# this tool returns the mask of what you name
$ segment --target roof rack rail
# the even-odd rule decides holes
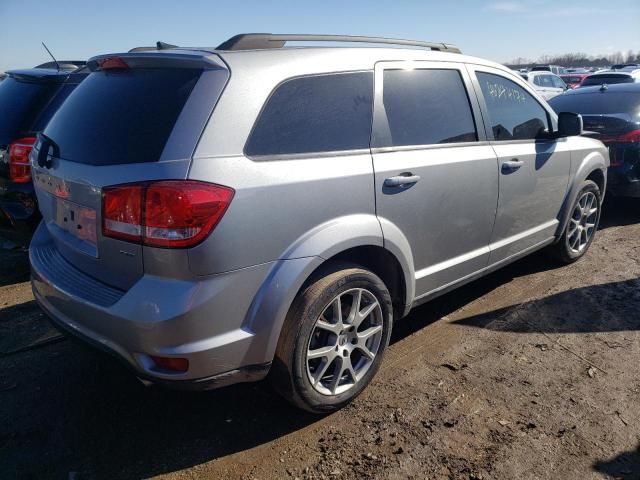
[[[156,46],[150,47],[137,47],[133,48],[128,51],[130,53],[145,51],[162,50],[176,48],[178,48],[178,46],[159,41],[157,41]]]
[[[462,53],[459,48],[450,44],[378,37],[335,35],[286,34],[251,33],[236,35],[219,45],[216,49],[229,51],[263,49],[274,49],[283,48],[286,42],[342,42],[347,43],[356,42],[365,43],[410,46],[425,48],[437,51],[452,53]]]

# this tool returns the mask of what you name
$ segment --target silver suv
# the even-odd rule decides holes
[[[91,73],[61,107],[37,141],[30,159],[43,218],[30,247],[34,295],[57,326],[119,357],[143,380],[180,388],[208,388],[271,377],[278,392],[298,406],[318,413],[344,406],[364,389],[379,368],[393,327],[411,308],[546,246],[566,263],[584,255],[594,238],[605,188],[609,154],[600,142],[583,136],[580,116],[555,113],[524,80],[498,64],[460,54],[458,48],[443,44],[360,37],[249,34],[236,36],[216,48],[181,48],[165,45],[90,59]],[[287,41],[349,42],[350,47],[284,47]],[[352,48],[356,41],[382,46]]]

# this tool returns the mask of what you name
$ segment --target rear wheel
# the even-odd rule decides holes
[[[371,272],[357,266],[341,265],[333,269],[301,291],[292,306],[285,322],[271,373],[273,383],[280,394],[297,406],[311,412],[321,413],[333,411],[349,403],[369,384],[379,367],[389,340],[392,322],[392,307],[390,295],[382,280]]]
[[[594,239],[597,228],[599,223],[601,211],[601,193],[597,184],[589,180],[585,180],[581,189],[572,208],[571,215],[563,233],[560,239],[553,247],[553,252],[557,258],[565,263],[570,263],[574,262],[583,256],[587,251]]]

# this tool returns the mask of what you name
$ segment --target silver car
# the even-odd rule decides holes
[[[452,45],[380,38],[251,34],[236,36],[216,48],[180,48],[166,45],[95,57],[88,62],[92,73],[70,96],[38,138],[31,156],[32,171],[43,219],[29,247],[35,299],[58,327],[121,358],[141,379],[178,388],[204,389],[269,377],[282,396],[308,411],[327,412],[347,404],[367,386],[380,366],[394,324],[416,306],[546,246],[562,261],[571,263],[584,255],[594,238],[606,185],[607,151],[599,141],[581,136],[581,117],[568,112],[557,116],[526,81],[498,64],[463,55]],[[284,47],[288,42],[341,41],[349,47]]]

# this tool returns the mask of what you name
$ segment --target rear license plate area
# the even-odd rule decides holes
[[[58,198],[56,212],[56,223],[60,228],[81,241],[87,242],[95,247],[97,242],[96,221],[96,210],[91,208],[82,206],[66,200]]]

